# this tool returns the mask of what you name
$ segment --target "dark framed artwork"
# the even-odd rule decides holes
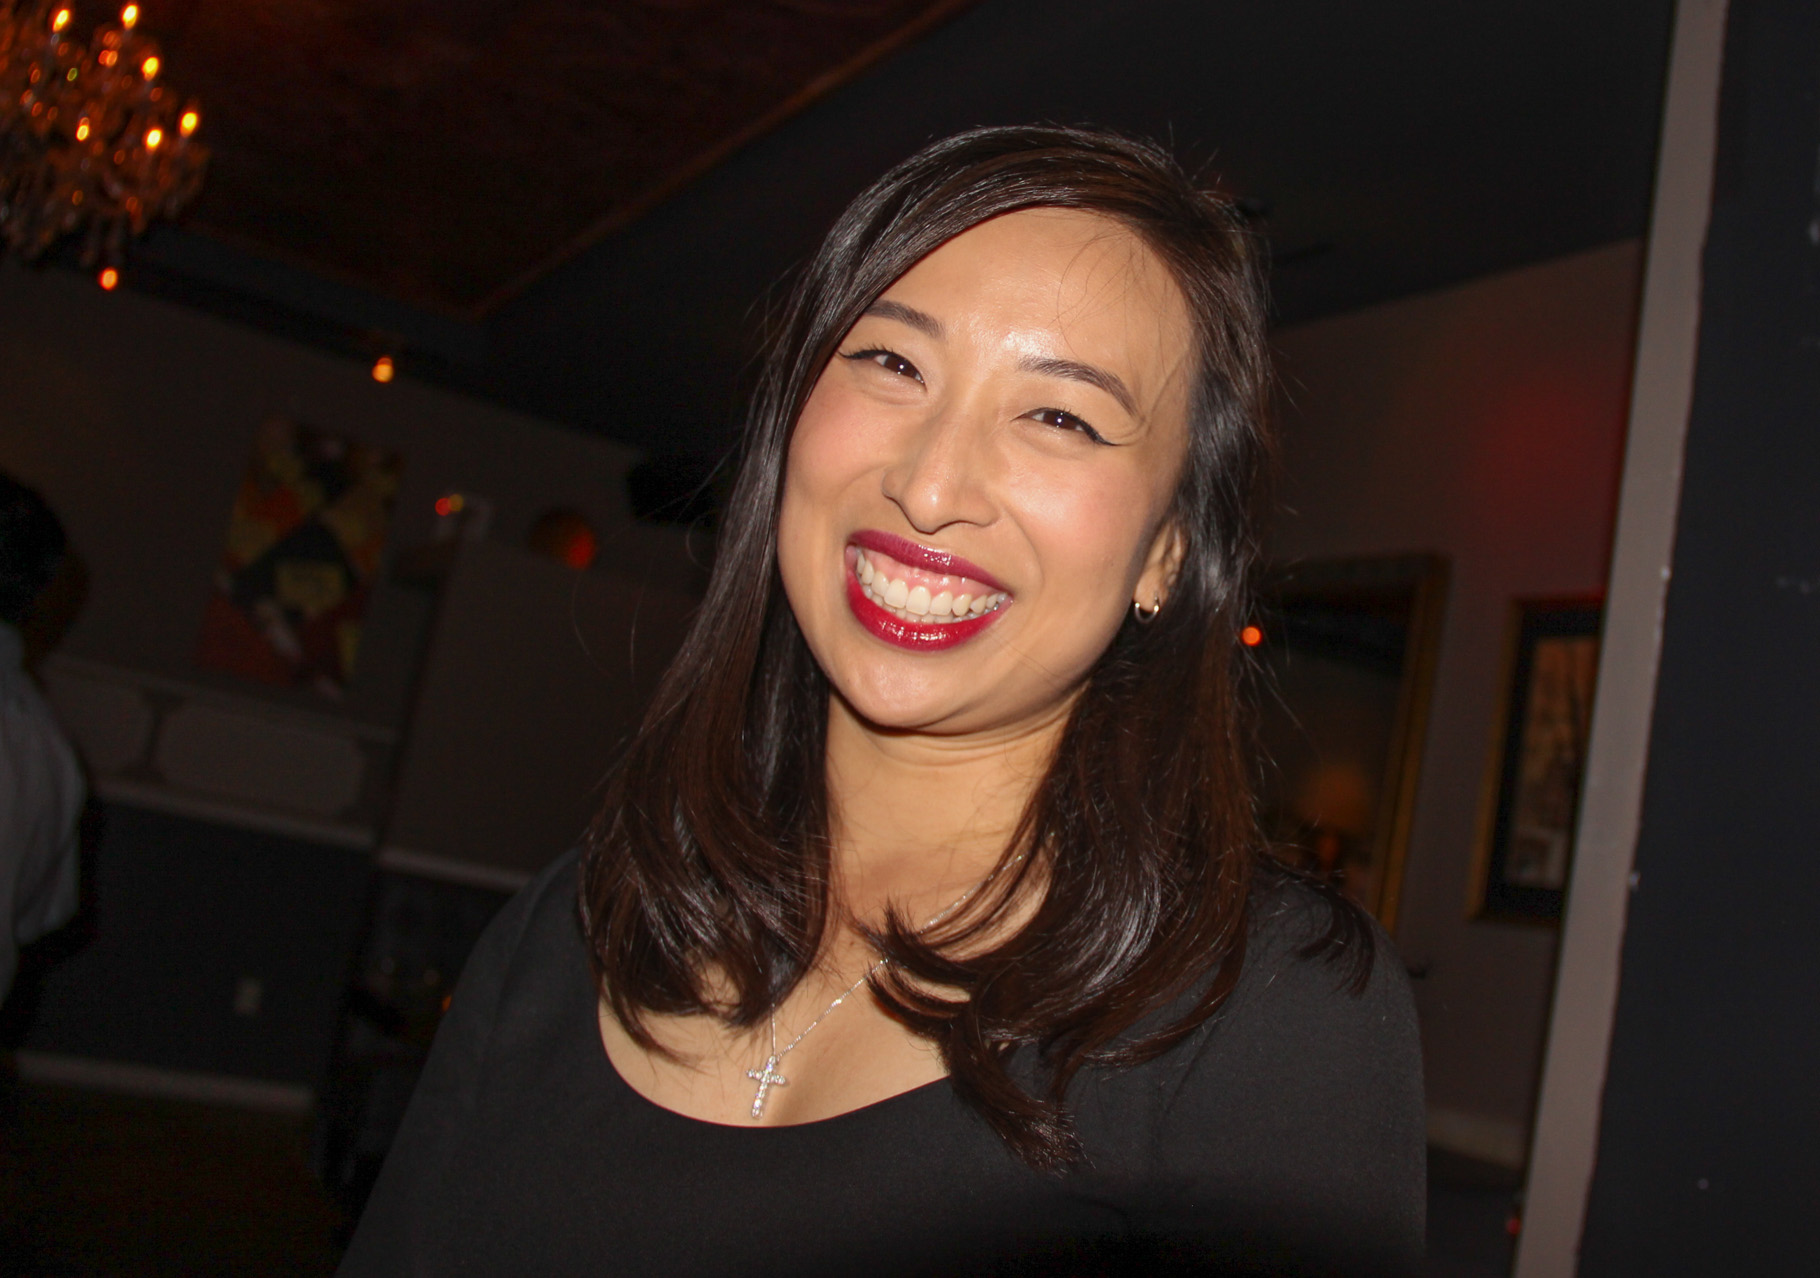
[[[1266,834],[1279,855],[1335,883],[1391,930],[1395,927],[1448,582],[1447,560],[1430,554],[1309,561],[1273,570],[1267,578],[1263,613],[1254,635],[1262,669],[1260,806]]]
[[[1601,604],[1594,598],[1519,601],[1513,604],[1507,652],[1504,705],[1497,726],[1483,793],[1471,912],[1476,917],[1551,922],[1560,919],[1570,868],[1592,713],[1598,659]]]

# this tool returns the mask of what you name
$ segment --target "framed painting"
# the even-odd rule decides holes
[[[1309,561],[1276,569],[1268,576],[1261,622],[1247,637],[1259,654],[1262,678],[1260,802],[1265,831],[1279,856],[1337,884],[1391,931],[1395,926],[1447,589],[1448,561],[1432,554]]]
[[[275,415],[262,424],[230,514],[225,547],[206,610],[197,655],[197,664],[270,684],[311,687],[338,699],[352,677],[363,623],[384,545],[400,474],[399,455]]]
[[[1504,703],[1496,727],[1481,804],[1480,825],[1470,912],[1475,917],[1550,922],[1560,919],[1570,869],[1591,718],[1599,649],[1601,604],[1594,598],[1519,601],[1513,604],[1507,653]]]

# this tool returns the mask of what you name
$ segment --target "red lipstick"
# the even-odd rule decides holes
[[[847,594],[851,610],[862,626],[877,638],[902,648],[918,652],[936,652],[954,647],[976,636],[998,619],[1001,610],[997,609],[964,620],[939,624],[917,624],[905,621],[866,597],[858,578],[849,570],[847,574]],[[879,546],[880,554],[894,553]]]
[[[907,565],[946,575],[963,576],[980,582],[997,591],[1009,591],[1007,587],[986,570],[955,554],[920,545],[897,535],[877,530],[863,530],[852,535],[851,543],[865,549],[873,550]]]

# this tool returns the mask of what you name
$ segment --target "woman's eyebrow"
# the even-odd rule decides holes
[[[881,299],[869,306],[863,314],[867,316],[895,320],[914,328],[933,339],[940,340],[943,335],[942,325],[935,317],[896,301]]]
[[[1020,367],[1032,373],[1082,382],[1100,389],[1115,399],[1132,418],[1138,416],[1135,400],[1125,382],[1116,374],[1092,365],[1065,359],[1030,356],[1020,361]]]

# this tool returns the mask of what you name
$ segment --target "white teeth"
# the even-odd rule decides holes
[[[944,591],[932,597],[929,588],[921,585],[911,588],[905,579],[892,580],[872,565],[863,553],[856,553],[854,572],[865,597],[906,622],[926,624],[943,618],[964,619],[979,616],[1002,605],[1010,597],[1004,591],[975,596]]]

